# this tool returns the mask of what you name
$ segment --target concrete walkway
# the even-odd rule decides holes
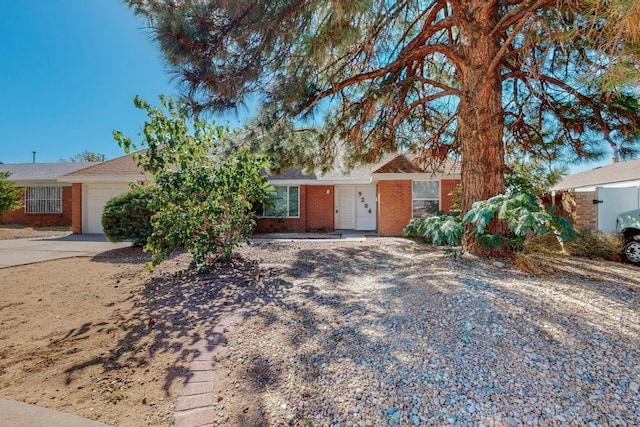
[[[11,400],[0,400],[0,426],[7,427],[109,427],[105,424],[101,423],[73,415],[68,414],[37,406]]]
[[[58,259],[82,256],[93,256],[99,253],[119,248],[130,246],[129,242],[114,243],[108,242],[104,235],[71,235],[63,237],[0,240],[0,268],[9,267]]]

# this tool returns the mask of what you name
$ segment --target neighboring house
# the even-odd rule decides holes
[[[345,175],[335,171],[322,175],[314,173],[307,175],[296,169],[285,170],[280,175],[268,177],[278,196],[274,208],[266,209],[256,228],[256,232],[330,232],[338,230],[355,230],[376,232],[380,236],[401,236],[403,229],[411,219],[441,211],[449,212],[455,199],[450,194],[460,181],[459,163],[449,160],[435,170],[423,170],[406,154],[394,154],[386,157],[376,164],[357,168]]]
[[[630,210],[640,208],[640,158],[616,163],[567,176],[550,189],[553,203],[562,207],[577,229],[588,229],[616,233],[616,218],[619,213]]]
[[[381,236],[401,236],[403,229],[412,218],[440,211],[449,212],[455,198],[449,195],[460,181],[459,162],[447,161],[434,171],[421,169],[403,153],[386,156],[379,164],[356,168],[346,175],[338,172],[305,174],[295,169],[289,169],[267,179],[275,187],[276,195],[274,206],[264,209],[257,225],[256,232],[332,232],[338,230],[355,230],[376,232]],[[101,216],[107,200],[128,190],[130,182],[150,181],[137,166],[131,154],[64,175],[60,180],[72,184],[74,199],[72,227],[74,233],[102,233]]]
[[[71,224],[73,233],[78,234],[103,234],[102,223],[102,212],[107,201],[112,198],[128,191],[132,182],[143,182],[151,180],[138,166],[132,155],[126,155],[100,163],[90,167],[68,173],[60,177],[59,181],[71,186],[73,203]]]
[[[14,182],[16,187],[22,191],[23,203],[21,208],[6,213],[0,217],[0,223],[9,224],[17,224],[37,226],[70,226],[72,221],[72,189],[71,184],[59,182],[58,177],[97,164],[94,162],[59,162],[52,163],[0,164],[0,171],[5,171],[10,173],[8,180]]]

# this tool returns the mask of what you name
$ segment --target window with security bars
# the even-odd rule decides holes
[[[35,214],[62,213],[62,195],[63,191],[62,187],[55,187],[27,187],[25,197],[25,212]]]

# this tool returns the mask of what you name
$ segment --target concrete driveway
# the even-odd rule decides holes
[[[0,240],[0,268],[34,263],[51,260],[58,259],[82,256],[93,256],[99,253],[114,249],[131,246],[129,242],[114,243],[108,242],[104,235],[70,235],[65,237]]]

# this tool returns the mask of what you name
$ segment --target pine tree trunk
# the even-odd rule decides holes
[[[504,175],[505,167],[503,137],[503,127],[502,88],[500,72],[500,66],[489,67],[499,53],[501,43],[499,34],[490,35],[497,23],[498,14],[494,6],[480,6],[478,0],[466,1],[468,11],[466,15],[471,17],[462,28],[463,52],[465,65],[460,74],[460,88],[463,95],[460,100],[458,115],[458,128],[462,162],[462,213],[466,213],[475,201],[484,200],[504,192],[505,188]],[[466,252],[483,256],[496,255],[496,251],[490,251],[478,243],[471,227],[466,226],[463,240],[463,248]],[[489,230],[493,233],[506,234],[506,224],[500,221],[492,221]]]

